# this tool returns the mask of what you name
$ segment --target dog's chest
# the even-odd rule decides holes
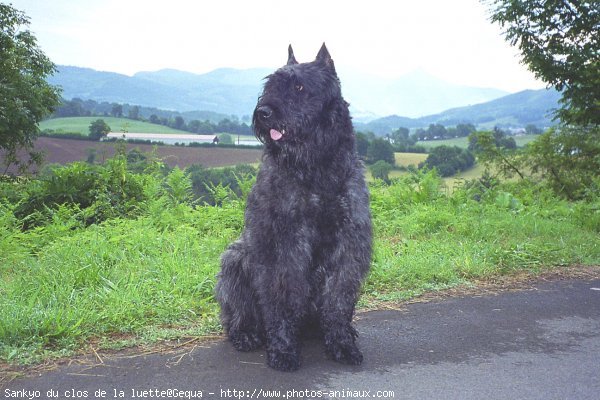
[[[305,193],[304,212],[306,216],[315,227],[320,231],[327,231],[336,229],[341,224],[348,220],[350,214],[346,196],[340,193]]]

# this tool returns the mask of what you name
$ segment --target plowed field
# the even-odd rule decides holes
[[[241,149],[216,147],[190,147],[164,146],[157,146],[158,155],[170,166],[177,166],[184,168],[192,164],[199,164],[205,167],[220,167],[241,164],[258,163],[263,150],[257,149]],[[76,161],[86,161],[91,148],[96,150],[96,161],[100,162],[114,155],[115,151],[115,143],[109,143],[80,140],[39,137],[35,144],[35,150],[45,152],[45,164],[54,163],[63,164]],[[143,152],[151,152],[154,146],[147,144],[127,144],[127,150],[137,148]],[[0,162],[4,161],[3,154],[0,153]],[[13,173],[16,171],[8,170]]]

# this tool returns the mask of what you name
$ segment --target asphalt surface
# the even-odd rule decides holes
[[[94,356],[40,375],[12,380],[0,391],[0,398],[57,399],[75,398],[104,399],[208,398],[213,399],[250,398],[287,398],[302,399],[329,398],[462,399],[541,399],[600,399],[600,280],[567,280],[534,284],[529,290],[461,297],[408,305],[401,310],[359,313],[356,323],[365,360],[361,366],[355,367],[338,364],[325,358],[319,340],[304,343],[302,369],[293,373],[277,372],[264,366],[264,352],[238,353],[224,340],[188,345],[178,351],[159,354],[120,354]]]

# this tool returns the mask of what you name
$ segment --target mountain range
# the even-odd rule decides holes
[[[367,123],[355,122],[355,129],[363,131],[371,131],[382,136],[400,127],[413,128],[426,127],[431,124],[441,124],[445,126],[454,126],[460,123],[471,123],[479,129],[491,129],[495,126],[504,127],[524,127],[528,125],[534,125],[540,128],[545,128],[554,124],[552,111],[557,108],[561,94],[554,89],[541,89],[539,90],[527,90],[512,94],[484,103],[450,109],[440,113],[417,118],[410,118],[393,115],[377,119]]]
[[[430,123],[441,123],[451,125],[462,122],[469,122],[478,125],[494,124],[523,126],[530,123],[546,127],[551,123],[547,111],[555,107],[559,94],[553,90],[531,90],[512,94],[493,88],[476,88],[451,84],[418,70],[396,79],[387,79],[353,71],[338,70],[345,99],[350,102],[351,113],[358,128],[363,127],[376,133],[384,133],[399,126],[411,127],[426,126]],[[264,80],[274,70],[263,68],[243,69],[222,68],[203,74],[196,74],[172,69],[138,72],[132,76],[72,66],[58,66],[57,73],[49,79],[49,83],[62,86],[64,99],[79,98],[152,107],[184,113],[201,110],[242,117],[250,115],[261,91]]]

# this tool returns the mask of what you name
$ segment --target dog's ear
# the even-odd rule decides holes
[[[317,61],[329,67],[335,72],[334,62],[333,61],[326,47],[325,43],[323,43],[323,44],[317,55],[316,60]]]
[[[288,58],[287,65],[291,65],[298,64],[298,63],[295,58],[291,44],[290,44],[288,48]]]

